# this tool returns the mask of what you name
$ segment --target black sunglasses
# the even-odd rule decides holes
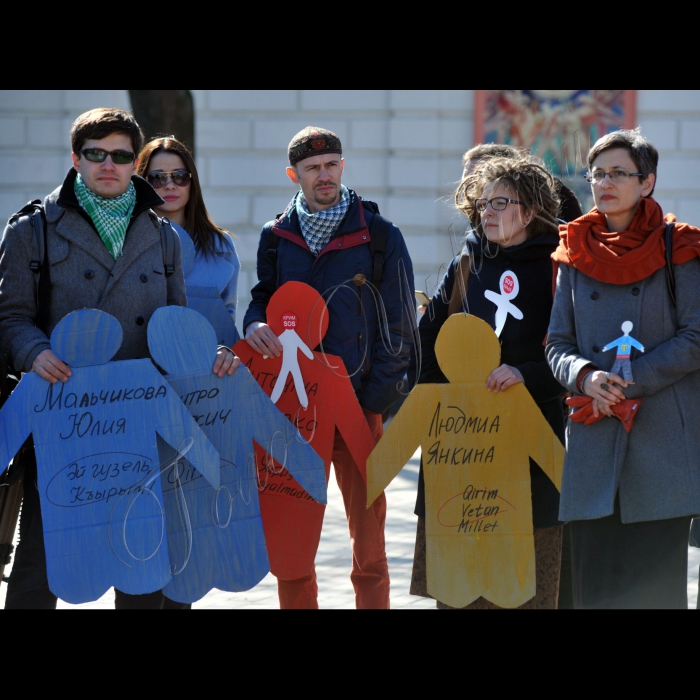
[[[101,163],[105,161],[107,156],[111,156],[112,160],[114,164],[128,164],[133,162],[135,158],[135,154],[129,151],[123,150],[107,151],[103,149],[93,148],[88,148],[80,150],[80,154],[84,156],[88,161]]]
[[[155,171],[148,174],[147,179],[153,188],[157,190],[163,187],[167,184],[168,179],[171,179],[174,184],[179,187],[184,187],[190,184],[191,178],[191,173],[186,170],[178,170],[170,172]]]

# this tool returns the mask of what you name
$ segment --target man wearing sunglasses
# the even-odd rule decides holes
[[[41,261],[36,260],[33,231],[34,217],[25,214],[12,217],[5,230],[0,247],[0,348],[17,372],[35,372],[52,384],[70,381],[71,370],[50,348],[49,337],[59,320],[72,311],[86,307],[100,309],[117,318],[123,330],[123,342],[114,360],[148,358],[147,323],[156,309],[169,304],[187,305],[178,236],[171,237],[175,248],[172,273],[165,270],[160,222],[152,209],[164,203],[151,186],[135,173],[144,134],[130,113],[115,109],[94,109],[79,116],[70,132],[73,165],[61,186],[45,198],[43,228],[45,252]],[[20,539],[7,592],[6,608],[56,608],[56,598],[48,587],[34,452],[32,448],[25,450],[24,501],[20,525]],[[142,596],[129,596],[116,592],[116,607],[161,607],[161,592]],[[236,369],[232,353],[221,350],[213,370],[220,376]]]

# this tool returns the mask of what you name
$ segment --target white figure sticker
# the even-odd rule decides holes
[[[271,397],[272,402],[276,403],[282,395],[288,375],[291,374],[300,404],[305,410],[309,404],[298,360],[298,350],[302,351],[309,359],[314,360],[313,353],[298,335],[295,329],[297,325],[297,316],[291,312],[282,314],[282,325],[284,330],[278,338],[283,348],[282,354],[283,358],[281,369]]]
[[[507,270],[502,275],[499,282],[501,293],[499,294],[490,290],[484,292],[486,298],[493,302],[497,307],[495,318],[496,327],[495,332],[499,338],[509,313],[519,320],[523,319],[523,312],[513,304],[510,300],[515,298],[518,294],[519,290],[519,282],[517,277],[514,272]]]

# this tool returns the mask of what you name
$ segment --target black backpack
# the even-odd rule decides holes
[[[394,224],[380,215],[378,206],[374,202],[361,200],[363,207],[374,215],[369,227],[370,237],[370,250],[373,260],[372,284],[378,289],[381,283],[383,274],[384,260],[389,233]],[[269,231],[267,239],[267,255],[272,264],[276,266],[277,253],[280,237]],[[275,218],[279,219],[283,214],[280,214]]]

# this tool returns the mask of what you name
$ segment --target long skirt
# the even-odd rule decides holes
[[[558,601],[562,543],[562,526],[544,528],[534,528],[536,571],[536,595],[517,609],[556,609]],[[427,593],[425,519],[419,515],[417,527],[415,552],[411,583],[410,594],[425,597],[432,597]],[[462,609],[501,609],[500,607],[480,597]],[[453,609],[448,606],[437,600],[437,609]]]
[[[691,517],[687,517],[623,524],[620,518],[619,502],[616,498],[614,515],[594,520],[571,521],[572,570],[575,608],[580,609],[687,609],[687,587],[688,541]]]

